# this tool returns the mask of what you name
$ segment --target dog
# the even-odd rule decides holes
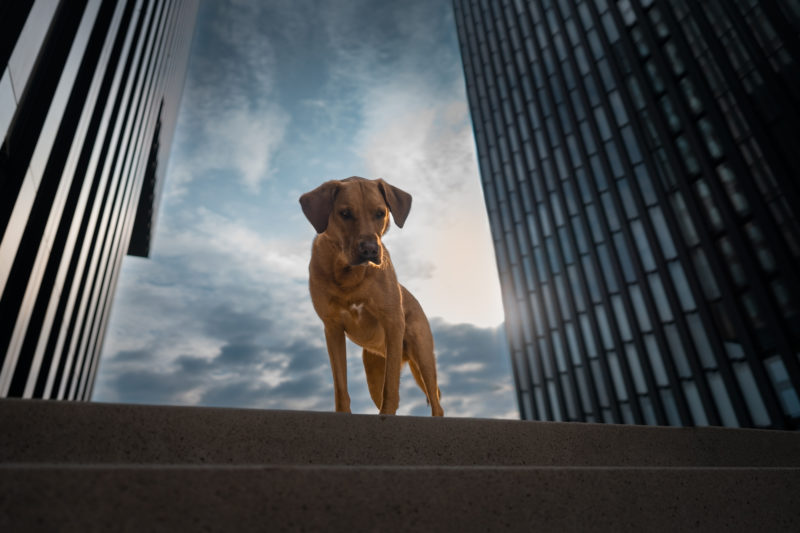
[[[411,207],[412,196],[380,179],[370,180],[355,176],[342,180],[328,181],[299,198],[302,210],[318,234],[314,239],[309,267],[309,288],[313,306],[323,323],[327,348],[333,373],[336,412],[350,412],[350,400],[347,385],[346,350],[345,336],[363,348],[362,355],[370,396],[382,415],[394,415],[399,405],[399,383],[402,366],[407,362],[417,383],[426,395],[433,416],[443,416],[437,379],[433,338],[428,320],[420,304],[406,288],[399,284],[389,254],[381,240],[390,225],[390,212],[397,227],[403,227]]]

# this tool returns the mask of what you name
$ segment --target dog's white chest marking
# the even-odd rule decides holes
[[[351,304],[349,309],[350,309],[351,314],[357,319],[355,320],[360,320],[362,312],[364,307],[364,302],[356,304],[356,303]]]

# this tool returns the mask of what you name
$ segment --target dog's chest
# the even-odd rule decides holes
[[[342,314],[346,315],[349,320],[356,323],[361,323],[364,312],[364,302],[359,302],[357,303],[350,303],[349,306],[343,308],[341,311]]]

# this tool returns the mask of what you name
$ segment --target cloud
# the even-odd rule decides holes
[[[275,51],[269,35],[262,31],[259,25],[269,13],[262,2],[208,2],[202,4],[196,32],[204,37],[195,43],[183,97],[181,127],[177,129],[175,142],[178,162],[171,171],[170,180],[180,186],[170,188],[173,196],[185,195],[188,186],[195,181],[225,175],[234,177],[249,193],[259,192],[262,183],[272,175],[274,154],[283,140],[290,116],[275,100]]]

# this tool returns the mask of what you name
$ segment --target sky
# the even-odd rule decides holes
[[[446,416],[519,418],[504,330],[500,289],[479,174],[451,3],[447,0],[388,2],[364,0],[202,1],[150,258],[124,258],[93,395],[94,401],[333,411],[333,385],[321,322],[314,312],[308,292],[308,264],[315,231],[299,209],[298,196],[328,180],[353,176],[381,178],[413,195],[413,207],[403,228],[392,227],[384,239],[400,281],[418,298],[430,320],[435,340],[440,389]],[[348,382],[353,413],[377,413],[366,386],[359,348],[348,342]],[[430,415],[425,399],[406,367],[401,378],[400,415]]]

